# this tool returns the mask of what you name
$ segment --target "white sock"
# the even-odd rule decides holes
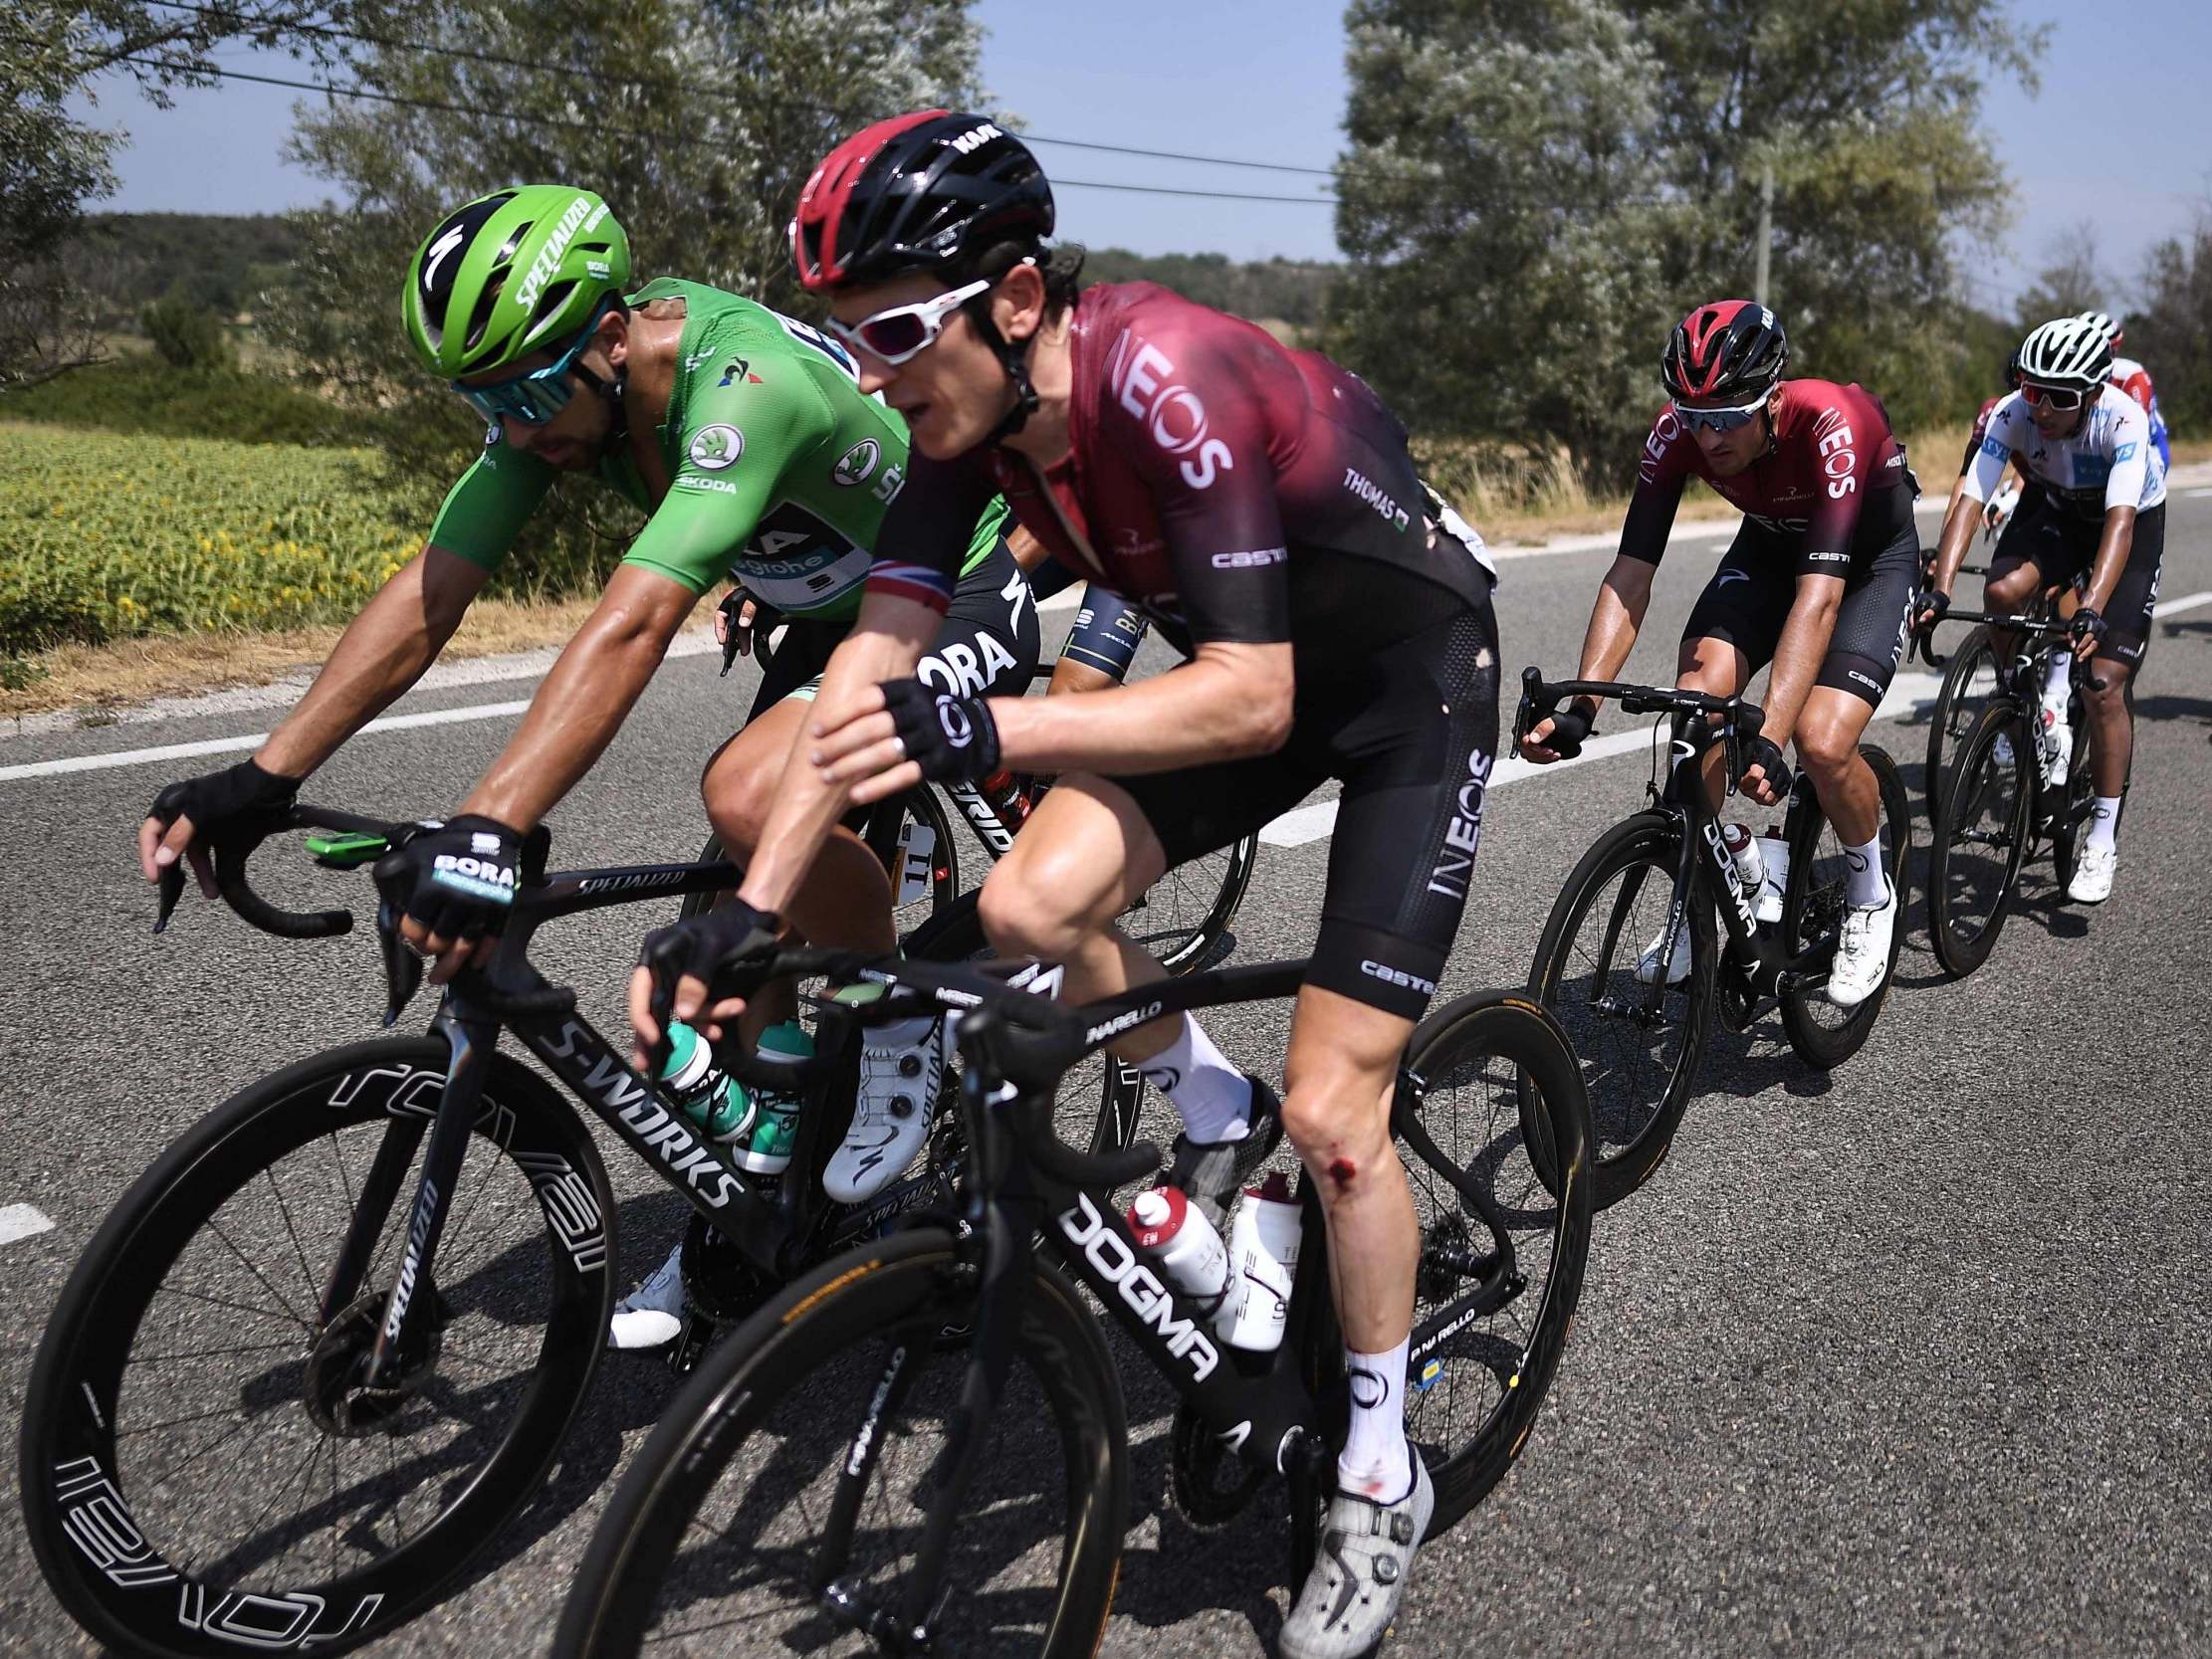
[[[1221,1054],[1193,1017],[1185,1015],[1176,1041],[1138,1067],[1142,1076],[1169,1097],[1183,1119],[1189,1139],[1202,1144],[1242,1140],[1246,1132],[1252,1096],[1249,1080]]]
[[[1884,872],[1881,867],[1880,840],[1879,836],[1863,845],[1846,848],[1849,873],[1847,901],[1854,908],[1879,905],[1885,901],[1886,892]]]
[[[2044,704],[2055,706],[2061,711],[2062,718],[2070,694],[2073,658],[2070,651],[2062,649],[2055,652],[2050,662],[2043,697]]]
[[[2087,847],[2101,851],[2115,850],[2116,825],[2120,804],[2120,797],[2095,797]]]
[[[1338,1461],[1339,1487],[1387,1504],[1401,1502],[1412,1492],[1414,1480],[1404,1422],[1404,1391],[1411,1336],[1383,1353],[1362,1353],[1346,1348],[1346,1368],[1352,1403],[1346,1441]]]

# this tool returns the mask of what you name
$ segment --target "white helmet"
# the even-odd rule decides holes
[[[2080,314],[2078,320],[2090,323],[2099,329],[2110,345],[2116,346],[2124,335],[2119,324],[2110,314],[2096,311],[2088,311]]]
[[[2107,338],[2100,327],[2081,315],[2048,321],[2030,332],[2018,354],[2021,379],[2056,387],[2077,387],[2086,390],[2102,385],[2109,374],[2112,354]]]

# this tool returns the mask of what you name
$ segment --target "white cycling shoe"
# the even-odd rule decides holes
[[[1690,931],[1686,917],[1677,933],[1674,950],[1665,970],[1665,983],[1670,986],[1680,984],[1688,977],[1690,969]],[[1663,928],[1661,933],[1656,936],[1647,944],[1638,961],[1635,976],[1638,982],[1647,985],[1654,983],[1660,977],[1659,958],[1664,938]]]
[[[609,1322],[608,1347],[619,1349],[640,1349],[661,1347],[674,1340],[683,1328],[685,1297],[681,1264],[682,1248],[680,1240],[663,1264],[618,1303]]]
[[[1418,1451],[1409,1449],[1416,1478],[1412,1492],[1401,1503],[1385,1506],[1355,1494],[1340,1492],[1331,1500],[1325,1517],[1321,1550],[1279,1635],[1278,1651],[1286,1659],[1357,1659],[1374,1651],[1388,1634],[1401,1602],[1412,1557],[1427,1533],[1435,1503],[1434,1485]]]
[[[944,1022],[933,1015],[919,1020],[872,1030],[862,1049],[857,1100],[851,1129],[824,1170],[823,1187],[830,1200],[845,1204],[862,1203],[876,1195],[907,1169],[926,1143],[943,1073]]]
[[[2109,897],[2116,868],[2116,848],[2101,848],[2085,846],[2079,856],[2076,869],[2068,887],[2068,898],[2074,902],[2084,904],[2101,904]]]
[[[1836,1006],[1847,1009],[1859,1007],[1880,986],[1886,975],[1899,903],[1896,887],[1885,878],[1886,896],[1880,905],[1852,907],[1846,913],[1827,990],[1828,999]]]

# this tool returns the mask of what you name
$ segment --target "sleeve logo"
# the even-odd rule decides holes
[[[872,476],[880,460],[880,447],[874,439],[863,439],[846,452],[837,463],[832,473],[833,483],[839,487],[848,488],[857,487]]]
[[[688,455],[693,464],[707,471],[722,471],[735,464],[743,454],[745,442],[742,432],[736,427],[728,424],[715,424],[703,428],[695,434],[689,446]]]

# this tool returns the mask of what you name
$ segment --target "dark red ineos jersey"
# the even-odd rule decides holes
[[[1724,479],[1713,474],[1693,435],[1669,405],[1659,415],[1641,458],[1639,482],[1623,530],[1620,554],[1655,564],[1660,562],[1685,479],[1695,475],[1755,522],[1794,543],[1798,574],[1845,575],[1853,565],[1869,561],[1909,525],[1916,488],[1879,400],[1858,385],[1799,378],[1782,382],[1770,450],[1742,473]]]
[[[1259,328],[1146,283],[1093,287],[1078,296],[1072,319],[1071,453],[1044,473],[1016,452],[996,448],[943,463],[913,452],[908,478],[880,526],[869,587],[947,608],[967,542],[953,531],[1001,491],[1022,522],[1060,562],[1141,604],[1183,648],[1209,641],[1347,646],[1390,642],[1435,624],[1436,587],[1470,603],[1487,599],[1494,577],[1476,553],[1448,534],[1431,538],[1403,427],[1362,380],[1315,353],[1288,350]]]

